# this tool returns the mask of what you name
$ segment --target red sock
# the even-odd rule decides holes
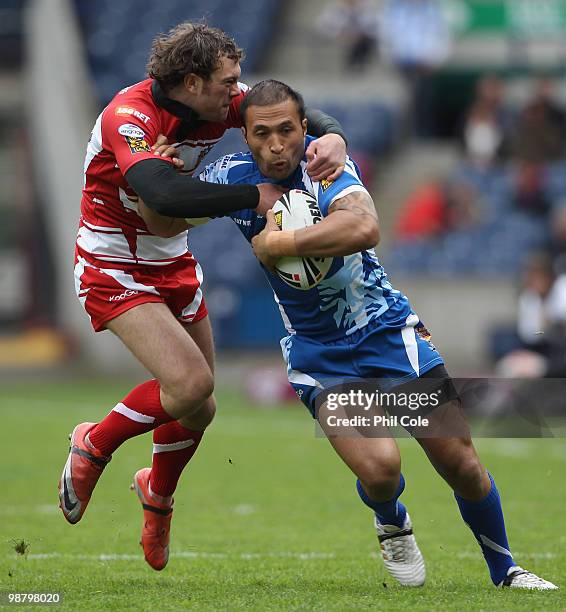
[[[172,417],[163,409],[160,399],[160,384],[155,378],[141,384],[132,390],[122,402],[118,403],[108,415],[97,425],[91,431],[88,437],[92,445],[105,455],[110,455],[126,440],[154,429],[165,423],[173,421]]]
[[[205,432],[186,429],[176,421],[161,426],[154,430],[153,437],[153,456],[150,483],[151,491],[162,497],[170,497],[176,489],[178,481],[183,470],[194,454]]]

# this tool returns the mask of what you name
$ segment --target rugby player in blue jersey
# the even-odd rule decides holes
[[[311,180],[306,171],[305,147],[309,145],[302,96],[284,84],[270,79],[254,86],[242,104],[243,131],[251,153],[239,153],[222,158],[205,168],[200,180],[226,184],[256,184],[270,181],[290,189],[303,189],[316,197],[324,220],[310,227],[294,231],[280,231],[270,210],[264,217],[249,209],[230,214],[243,234],[250,241],[272,287],[289,335],[281,342],[290,382],[314,417],[318,402],[331,383],[376,379],[403,383],[417,379],[432,382],[449,379],[442,360],[405,296],[392,287],[373,250],[379,239],[379,225],[373,201],[362,183],[356,165],[348,158],[345,170],[334,182]],[[509,549],[499,494],[493,478],[478,459],[457,399],[448,399],[442,408],[451,414],[461,433],[452,437],[419,436],[418,429],[412,432],[439,474],[453,490],[461,515],[480,545],[494,585],[528,589],[553,589],[558,587],[517,566]],[[421,586],[425,580],[425,564],[413,534],[411,520],[400,497],[405,487],[398,446],[392,437],[334,436],[327,426],[323,428],[336,452],[357,477],[357,491],[362,501],[374,512],[376,528],[386,569],[404,586]],[[282,256],[334,257],[333,265],[324,279],[314,288],[304,292],[286,285],[273,271],[274,263]],[[153,231],[159,232],[159,218],[147,219]]]

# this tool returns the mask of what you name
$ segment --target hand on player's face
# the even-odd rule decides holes
[[[307,166],[307,172],[313,181],[319,181],[323,179],[330,181],[336,180],[344,171],[346,158],[346,144],[341,136],[334,134],[326,134],[311,142],[308,147],[305,153],[308,161]]]
[[[168,138],[161,134],[157,138],[155,144],[151,147],[155,155],[160,157],[169,158],[177,169],[183,169],[184,165],[184,161],[178,157],[179,153],[178,149],[168,144]]]
[[[264,266],[270,270],[273,270],[279,258],[270,255],[267,243],[267,238],[269,234],[275,231],[281,231],[276,222],[274,214],[272,210],[268,210],[266,214],[266,226],[261,232],[252,239],[252,247],[255,255]]]

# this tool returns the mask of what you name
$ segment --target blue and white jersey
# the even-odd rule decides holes
[[[294,289],[264,268],[267,277],[272,287],[288,333],[315,338],[322,343],[341,339],[363,329],[371,322],[373,330],[377,327],[396,329],[405,327],[407,318],[414,314],[406,297],[400,292],[392,287],[373,249],[342,257],[335,257],[328,274],[317,286],[307,291]],[[294,174],[280,184],[291,189],[303,189],[316,198],[323,217],[328,215],[330,205],[336,200],[356,191],[366,191],[361,181],[356,164],[348,157],[344,173],[335,181],[313,182],[306,172],[307,161],[304,157]],[[207,166],[199,178],[204,181],[223,184],[256,184],[276,181],[263,177],[250,152],[227,155]],[[230,215],[248,242],[265,228],[265,218],[252,210],[241,210]],[[307,136],[306,146],[313,139]]]

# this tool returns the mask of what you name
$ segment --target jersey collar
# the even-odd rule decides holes
[[[157,104],[171,114],[185,122],[195,126],[200,122],[194,110],[187,106],[179,102],[168,97],[163,90],[157,80],[153,80],[151,87],[151,92],[154,99]]]

